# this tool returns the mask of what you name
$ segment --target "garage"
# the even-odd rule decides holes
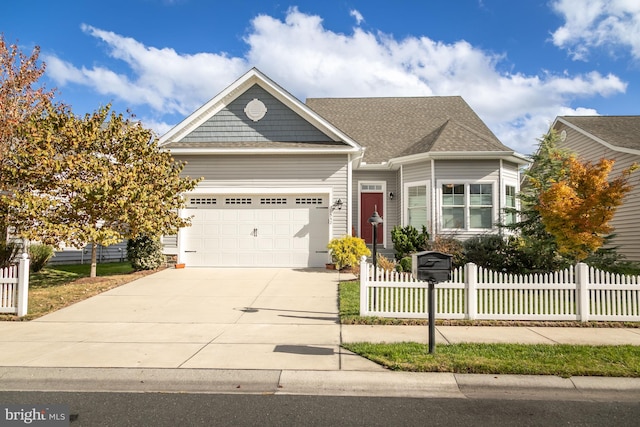
[[[328,253],[326,246],[329,240],[329,220],[328,197],[324,195],[293,195],[285,194],[253,195],[240,194],[236,195],[199,195],[188,198],[186,216],[192,216],[192,226],[181,230],[180,237],[180,258],[188,267],[323,267],[327,261]]]

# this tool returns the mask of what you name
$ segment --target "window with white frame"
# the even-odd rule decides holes
[[[419,230],[421,230],[423,226],[427,226],[427,186],[425,185],[407,186],[407,224],[412,226]]]
[[[442,213],[442,229],[491,229],[493,225],[493,184],[467,183],[446,183],[441,185],[442,193],[441,205]]]
[[[516,209],[516,187],[511,185],[505,185],[505,207],[511,209]],[[506,225],[514,224],[516,221],[516,211],[506,211],[504,219]]]
[[[465,207],[466,201],[464,184],[442,184],[442,227],[446,229],[461,228],[465,228]]]

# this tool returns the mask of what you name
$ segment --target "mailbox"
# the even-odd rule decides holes
[[[421,281],[425,281],[435,283],[444,282],[451,279],[452,261],[452,255],[442,253],[435,251],[424,251],[412,255],[412,273],[415,278]]]

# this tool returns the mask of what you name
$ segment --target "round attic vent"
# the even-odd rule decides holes
[[[247,104],[244,111],[248,118],[255,122],[260,120],[267,114],[267,109],[263,102],[255,98]]]
[[[560,139],[563,143],[566,140],[567,134],[566,130],[562,130],[560,134]]]

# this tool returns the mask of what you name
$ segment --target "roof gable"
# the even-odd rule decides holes
[[[497,152],[504,153],[513,151],[501,143],[462,98],[458,96],[445,97],[338,98],[314,98],[306,100],[308,105],[366,148],[365,161],[369,163],[383,163],[395,158],[422,153],[447,152]]]
[[[586,134],[590,137],[608,145],[615,149],[616,148],[624,150],[640,150],[640,116],[560,116],[557,119]]]
[[[345,135],[339,130],[270,80],[256,69],[252,69],[231,85],[160,138],[160,145],[175,151],[193,152],[198,151],[241,151],[245,152],[249,149],[262,150],[322,150],[357,151],[361,149],[359,145]],[[259,100],[267,109],[263,117],[250,116],[244,110],[253,99]]]

